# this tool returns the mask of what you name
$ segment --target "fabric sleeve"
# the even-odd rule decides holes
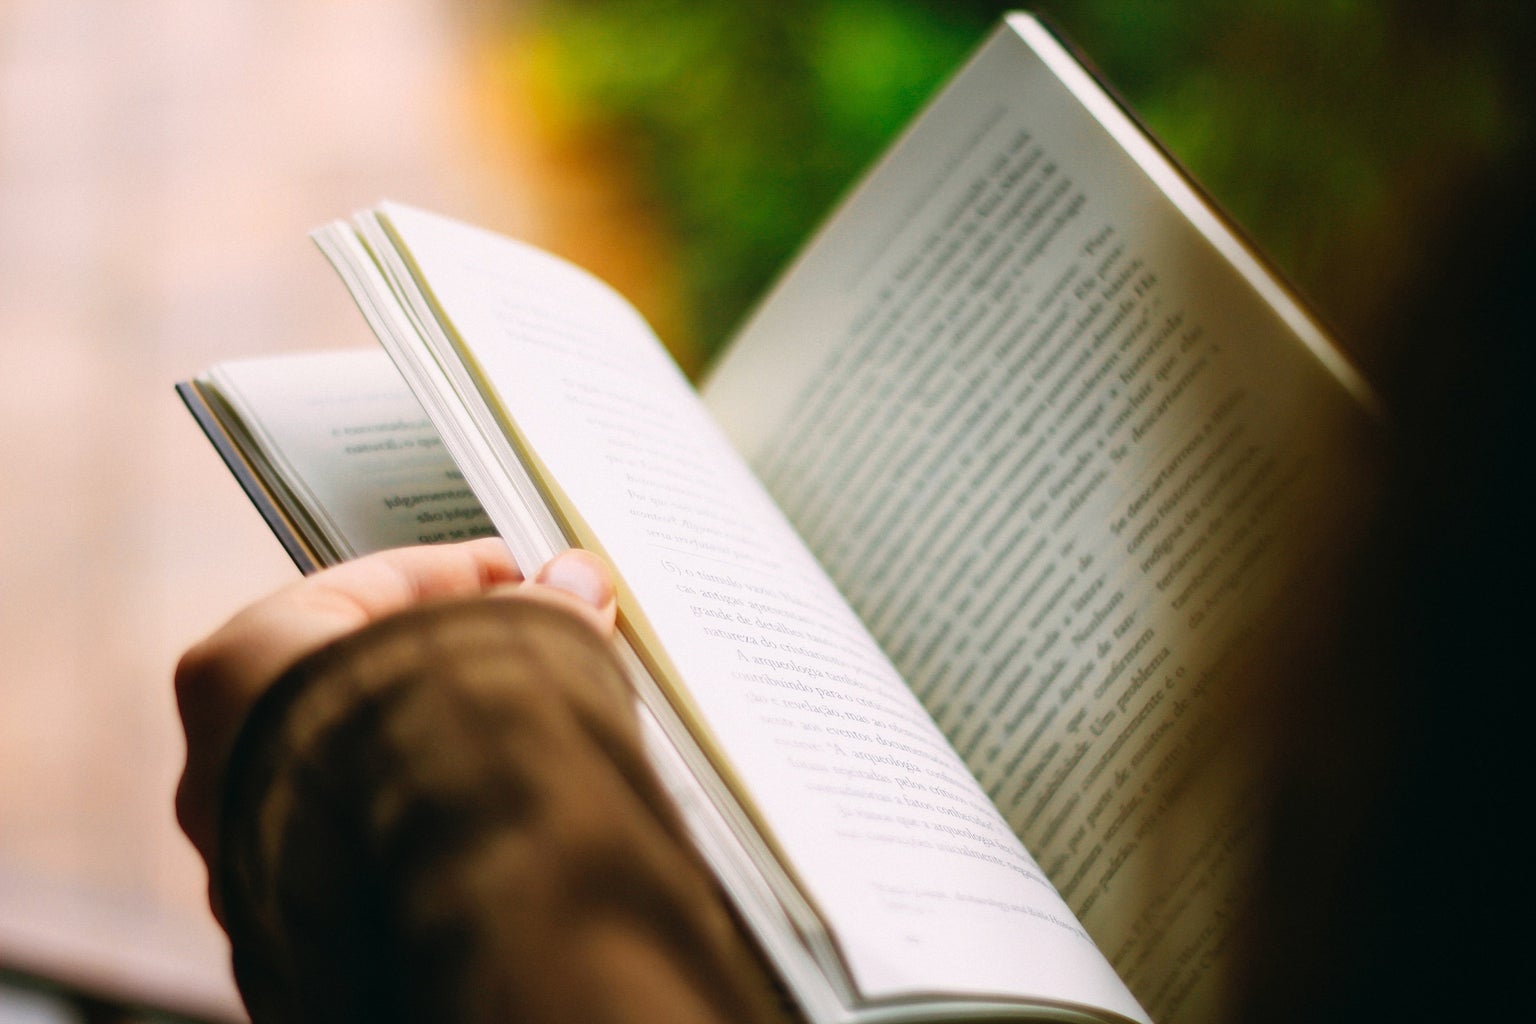
[[[289,670],[257,704],[238,741],[225,789],[219,880],[238,984],[256,1023],[270,1021],[766,1021],[783,1019],[765,972],[683,833],[676,814],[643,755],[628,689],[605,643],[577,618],[540,604],[493,599],[429,606],[384,621],[311,655]]]

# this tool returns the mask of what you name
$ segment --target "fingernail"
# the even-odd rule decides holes
[[[606,567],[598,558],[580,550],[571,550],[558,555],[543,566],[534,581],[566,592],[599,610],[615,600],[613,582]]]

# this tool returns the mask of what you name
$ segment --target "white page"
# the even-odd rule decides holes
[[[1244,893],[1234,878],[1252,809],[1239,776],[1202,763],[1235,685],[1222,663],[1287,578],[1288,517],[1333,515],[1329,445],[1360,410],[1346,388],[1360,387],[1310,322],[1125,117],[1035,21],[1015,17],[829,224],[733,344],[703,391],[714,413],[1002,810],[1154,1016],[1200,1019],[1220,1000],[1214,975]],[[1201,815],[1182,814],[1192,785],[1206,786]]]
[[[827,922],[863,995],[871,999],[951,993],[1099,1006],[1139,1020],[1141,1012],[994,811],[711,420],[653,336],[624,302],[576,268],[494,235],[390,204],[383,212],[501,410],[540,464],[576,535],[610,558],[630,595],[624,613],[659,644],[649,655],[673,666],[704,729],[729,756],[754,808]]]
[[[385,353],[376,349],[233,360],[214,367],[207,379],[246,425],[261,454],[312,511],[328,542],[340,559],[411,544],[457,541],[496,533],[419,404]]]

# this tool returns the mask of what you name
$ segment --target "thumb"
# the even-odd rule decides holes
[[[581,549],[572,549],[561,553],[545,564],[529,583],[503,590],[497,594],[545,601],[559,605],[579,615],[605,636],[613,633],[616,617],[616,591],[611,569],[599,556]]]

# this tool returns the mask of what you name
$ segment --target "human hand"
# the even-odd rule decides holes
[[[613,581],[604,563],[592,554],[574,549],[554,558],[526,583],[502,540],[491,538],[459,544],[406,548],[377,553],[314,574],[250,605],[184,654],[175,672],[175,690],[187,743],[186,762],[175,800],[179,824],[212,870],[215,865],[220,786],[232,745],[250,709],[265,690],[293,663],[328,643],[387,616],[425,602],[485,595],[499,599],[543,601],[563,607],[605,635],[612,633],[616,611]]]

